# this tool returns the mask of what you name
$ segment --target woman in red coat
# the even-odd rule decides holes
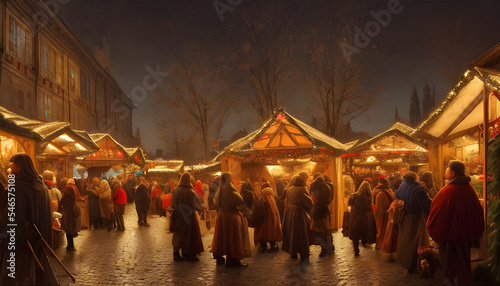
[[[121,182],[117,181],[113,186],[114,192],[113,196],[114,206],[114,212],[116,217],[117,225],[117,230],[121,231],[125,230],[123,217],[126,203],[127,203],[127,196],[125,191],[122,187],[122,186]]]

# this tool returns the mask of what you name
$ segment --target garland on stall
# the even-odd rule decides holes
[[[488,150],[488,164],[489,172],[493,177],[491,181],[488,185],[488,199],[491,203],[488,207],[488,237],[490,258],[484,263],[478,266],[475,270],[475,276],[486,285],[500,285],[500,201],[499,197],[500,193],[500,135],[497,135],[494,140],[491,141]]]

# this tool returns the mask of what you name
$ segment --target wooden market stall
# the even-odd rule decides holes
[[[352,174],[354,167],[366,167],[373,171],[377,170],[383,173],[387,172],[392,173],[399,170],[403,167],[405,167],[412,171],[419,173],[427,169],[428,155],[427,147],[424,142],[410,136],[414,129],[400,122],[397,122],[385,131],[364,142],[356,142],[353,146],[348,149],[347,153],[342,155],[346,169],[346,173]]]
[[[15,154],[21,152],[27,153],[32,159],[36,167],[37,166],[36,157],[36,143],[42,140],[41,136],[32,130],[18,125],[16,120],[14,120],[18,115],[15,114],[0,106],[0,171],[6,176],[6,172],[9,163],[9,159]]]
[[[213,161],[221,161],[221,172],[231,172],[235,181],[250,180],[254,186],[254,190],[259,194],[261,182],[268,180],[276,191],[274,177],[294,175],[300,171],[306,171],[311,175],[320,172],[330,177],[335,187],[335,195],[330,207],[332,215],[332,229],[336,229],[341,227],[344,209],[342,167],[342,161],[339,155],[345,152],[345,146],[341,143],[297,119],[279,108],[267,122],[257,130],[227,146]]]
[[[500,69],[488,69],[480,67],[474,67],[465,72],[462,78],[458,83],[448,94],[436,111],[414,131],[412,135],[427,139],[429,155],[429,169],[434,173],[437,184],[444,185],[444,173],[449,161],[457,158],[466,164],[466,173],[471,175],[473,185],[481,199],[487,221],[487,199],[486,180],[479,181],[478,177],[482,174],[487,179],[487,146],[489,139],[494,137],[498,132],[500,109]],[[483,235],[481,246],[481,258],[487,258],[487,236]]]
[[[160,158],[153,160],[146,160],[145,166],[144,168],[146,179],[150,181],[153,180],[163,184],[168,182],[170,180],[176,185],[180,176],[184,171],[184,161],[180,160],[165,160]]]

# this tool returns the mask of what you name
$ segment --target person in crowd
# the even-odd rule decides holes
[[[483,235],[485,227],[483,210],[476,193],[470,182],[471,178],[465,175],[465,166],[463,162],[456,160],[451,160],[445,172],[445,178],[449,181],[447,185],[440,190],[432,202],[430,209],[430,213],[427,222],[427,226],[429,234],[439,245],[440,259],[446,279],[445,284],[454,285],[475,285],[471,271],[471,259],[470,248],[472,243]]]
[[[215,197],[215,195],[219,188],[220,184],[220,176],[217,176],[212,182],[209,189],[208,205],[210,210],[217,210],[217,205],[216,207],[213,201]]]
[[[422,173],[420,177],[421,184],[425,187],[427,191],[430,198],[432,199],[436,196],[438,192],[438,188],[436,184],[435,183],[434,178],[432,172],[428,171]]]
[[[203,186],[202,182],[199,180],[198,180],[195,182],[194,189],[199,196],[202,201],[203,201],[204,197],[204,193]]]
[[[333,253],[334,249],[331,226],[331,219],[329,205],[333,199],[333,185],[328,183],[325,179],[325,176],[321,173],[315,173],[310,188],[311,195],[314,203],[311,213],[312,224],[311,225],[311,231],[313,231],[314,240],[313,243],[321,246],[322,249],[319,256],[324,257]]]
[[[15,277],[10,277],[8,268],[10,264],[8,261],[11,252],[8,248],[6,237],[11,237],[5,232],[11,228],[6,225],[13,222],[7,220],[7,209],[0,216],[0,229],[3,231],[0,234],[0,257],[1,261],[0,278],[0,285],[59,285],[56,277],[50,265],[40,237],[34,230],[33,224],[37,227],[46,242],[50,245],[52,244],[52,227],[51,208],[48,193],[42,178],[37,173],[32,160],[27,153],[19,153],[12,156],[9,161],[10,179],[15,181],[15,232],[16,258]],[[42,267],[37,264],[35,257],[38,259]]]
[[[68,182],[68,178],[65,177],[61,178],[61,179],[57,185],[59,190],[61,191],[66,186]],[[61,197],[62,199],[62,196]]]
[[[172,222],[171,229],[173,233],[172,241],[174,261],[198,261],[197,255],[204,251],[201,235],[198,212],[203,211],[202,201],[191,185],[191,179],[192,177],[190,173],[184,173],[181,177],[178,186],[172,191],[172,206],[174,210],[172,214]]]
[[[394,193],[399,187],[402,184],[403,180],[403,179],[400,172],[396,171],[393,175],[394,176],[391,176],[389,181],[390,185],[391,188]]]
[[[385,236],[389,221],[389,208],[391,203],[395,200],[395,196],[389,185],[388,181],[385,177],[381,176],[378,179],[378,185],[374,188],[372,193],[373,201],[375,208],[375,219],[377,230],[376,248],[381,249],[391,254],[390,246],[382,245],[386,238]]]
[[[286,202],[282,227],[283,241],[282,249],[286,252],[289,253],[292,259],[296,259],[298,254],[300,254],[301,261],[307,261],[309,258],[309,248],[311,241],[309,234],[310,220],[308,215],[314,206],[306,184],[305,176],[299,174],[293,176],[291,180],[291,187],[286,192]]]
[[[360,256],[359,242],[361,242],[363,246],[377,242],[376,241],[376,236],[377,232],[375,220],[372,205],[371,184],[365,180],[362,183],[358,189],[348,200],[348,206],[351,206],[350,229],[349,237],[352,241],[354,249],[355,256]]]
[[[49,197],[51,204],[51,208],[53,212],[57,212],[59,208],[59,203],[62,199],[62,195],[60,191],[56,188],[55,174],[54,172],[47,170],[43,172],[42,177],[44,181],[44,183],[48,190]]]
[[[257,200],[257,196],[254,191],[252,185],[249,180],[245,180],[247,181],[240,182],[240,192],[239,192],[245,203],[248,209],[253,210],[254,204],[254,202]]]
[[[67,181],[67,185],[70,185],[71,188],[74,192],[75,193],[76,201],[83,202],[85,202],[85,199],[81,196],[79,191],[77,187],[74,179],[73,178],[69,178]],[[64,194],[63,195],[64,197]]]
[[[123,188],[126,192],[127,196],[127,202],[129,203],[134,202],[135,197],[134,194],[135,189],[137,181],[136,182],[136,178],[134,174],[129,174],[124,184],[123,183]]]
[[[156,215],[160,215],[161,211],[161,203],[162,205],[161,198],[162,193],[163,195],[163,190],[161,189],[159,184],[155,181],[153,181],[152,184],[151,197],[151,201],[149,210],[149,214]]]
[[[397,251],[397,256],[396,260],[401,264],[408,269],[408,272],[415,272],[417,267],[417,250],[419,246],[429,246],[428,234],[426,226],[426,220],[430,210],[430,206],[432,201],[428,195],[424,187],[418,182],[416,173],[409,171],[404,177],[404,181],[395,193],[397,199],[404,201],[404,207],[405,213],[399,228]]]
[[[141,176],[138,181],[138,185],[135,192],[135,200],[136,210],[138,217],[138,222],[139,226],[144,226],[148,227],[150,226],[147,221],[147,216],[150,203],[149,189],[147,185],[147,181]]]
[[[112,229],[114,215],[113,212],[113,202],[112,198],[111,189],[107,181],[103,179],[100,183],[99,202],[101,217],[103,225],[106,227],[108,232]]]
[[[94,231],[98,229],[101,223],[101,216],[99,203],[100,183],[100,178],[94,177],[91,184],[89,184],[87,190],[89,205],[89,229],[94,228]]]
[[[78,232],[81,228],[81,214],[80,207],[76,203],[76,198],[75,193],[70,185],[67,185],[63,190],[63,197],[60,204],[61,206],[62,219],[61,224],[61,228],[65,231],[67,240],[67,244],[66,251],[76,251],[74,244],[73,238],[78,236]]]
[[[262,222],[256,224],[254,231],[254,240],[255,244],[260,243],[261,251],[267,251],[267,243],[269,242],[270,247],[269,251],[278,251],[279,249],[275,242],[283,241],[281,226],[280,215],[276,203],[273,191],[270,184],[267,182],[262,185],[261,190],[261,196],[259,202],[263,207]]]
[[[221,174],[220,181],[220,186],[213,200],[219,211],[216,223],[212,242],[211,251],[218,264],[224,264],[226,261],[226,267],[230,267],[234,266],[241,267],[245,267],[249,265],[241,262],[242,258],[251,257],[251,249],[249,236],[247,218],[244,216],[250,216],[250,212],[247,207],[241,196],[232,182],[232,176],[230,172]]]
[[[127,203],[127,195],[125,191],[122,187],[122,183],[120,181],[116,181],[115,183],[114,181],[112,188],[112,192],[114,211],[115,216],[117,225],[117,230],[122,231],[126,230],[125,229],[123,215],[124,215],[125,207]]]

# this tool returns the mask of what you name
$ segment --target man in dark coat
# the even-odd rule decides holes
[[[440,257],[441,262],[447,281],[449,285],[474,285],[474,282],[471,271],[471,258],[470,251],[471,243],[481,237],[485,228],[483,207],[481,205],[474,189],[470,183],[471,179],[465,175],[465,166],[461,161],[455,160],[451,160],[445,173],[446,179],[451,181],[438,192],[431,205],[429,217],[427,223],[429,234],[439,245]]]
[[[10,161],[11,176],[9,174],[9,193],[15,194],[14,207],[15,216],[7,216],[13,209],[7,209],[0,216],[0,238],[1,256],[0,285],[59,285],[49,263],[40,238],[34,231],[33,225],[36,225],[46,242],[50,245],[52,241],[51,230],[51,209],[47,190],[41,178],[37,173],[30,157],[24,153],[14,154]],[[15,250],[9,243],[11,233],[15,233]],[[12,252],[15,254],[15,267],[8,269],[12,264],[6,260],[11,259]],[[30,250],[29,245],[40,262],[44,270],[39,267],[33,254]],[[7,223],[18,225],[14,227],[7,226]]]
[[[429,245],[428,234],[426,224],[426,220],[430,210],[430,206],[432,201],[424,187],[417,181],[417,175],[413,172],[407,172],[403,182],[395,194],[396,198],[404,201],[404,206],[405,214],[399,228],[397,252],[397,261],[408,269],[409,272],[416,272],[418,254],[417,250],[419,246],[425,246]]]
[[[180,261],[184,260],[191,261],[198,261],[197,255],[204,251],[201,235],[198,212],[203,210],[202,202],[200,197],[194,190],[190,182],[191,177],[192,177],[190,173],[184,173],[181,178],[177,187],[173,190],[171,204],[174,209],[172,216],[172,223],[176,225],[171,227],[173,232],[172,243],[174,251],[174,261]],[[180,250],[182,250],[182,255],[181,257]]]
[[[148,188],[146,180],[144,178],[140,178],[139,180],[139,184],[135,192],[135,201],[136,209],[138,217],[138,222],[139,226],[145,226],[149,227],[150,226],[147,222],[147,216],[149,208],[150,202],[149,188]]]

